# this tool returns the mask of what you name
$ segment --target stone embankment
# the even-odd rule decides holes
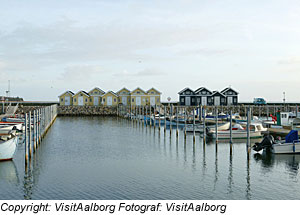
[[[116,116],[117,114],[117,107],[113,107],[97,106],[58,106],[58,115],[61,116]]]
[[[99,107],[93,106],[58,106],[58,116],[116,116],[117,114],[117,107],[111,107],[97,106]],[[44,106],[20,106],[17,110],[16,114],[22,114],[27,113],[34,110],[42,108]]]

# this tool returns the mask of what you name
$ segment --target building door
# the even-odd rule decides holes
[[[220,96],[216,96],[215,98],[214,96],[214,104],[215,106],[219,106],[220,104]]]
[[[202,97],[201,100],[201,105],[205,106],[204,105],[206,106],[207,104],[207,97]]]
[[[83,97],[84,96],[80,96],[79,98],[78,96],[78,104],[79,106],[83,106],[84,104],[83,100],[84,102]]]
[[[98,106],[99,102],[99,98],[98,97],[94,97],[94,106]]]
[[[232,105],[233,103],[233,97],[229,96],[231,97],[228,97],[227,101],[227,105]]]
[[[139,106],[141,105],[141,97],[136,97],[136,105]]]
[[[185,97],[185,106],[190,106],[191,104],[191,98],[189,97]]]
[[[153,106],[155,105],[155,97],[150,97],[150,105]]]
[[[107,104],[108,106],[112,106],[112,96],[108,96],[107,99]]]
[[[127,97],[122,97],[122,103],[123,105],[127,105]]]
[[[70,97],[68,96],[66,97],[65,98],[65,105],[68,106],[70,105]]]

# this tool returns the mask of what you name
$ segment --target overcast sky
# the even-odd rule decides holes
[[[263,97],[268,101],[282,101],[285,91],[287,101],[300,101],[300,0],[175,0],[171,1],[153,0],[30,0],[23,1],[14,0],[0,0],[0,94],[4,95],[11,80],[11,96],[18,96],[28,100],[58,100],[58,95],[67,90],[78,91],[82,89],[88,91],[97,86],[105,91],[111,90],[117,91],[123,87],[133,90],[138,86],[146,90],[153,86],[161,91],[163,100],[170,96],[174,100],[178,100],[178,92],[187,86],[193,89],[204,86],[212,90],[221,90],[229,85],[240,93],[240,101],[252,101],[254,97]]]

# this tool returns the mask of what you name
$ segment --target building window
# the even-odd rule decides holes
[[[100,101],[101,103],[102,99],[100,96]]]
[[[132,102],[134,102],[134,98],[132,98]]]
[[[74,102],[76,102],[76,98],[75,97]]]
[[[200,104],[200,98],[197,98],[197,103]]]
[[[202,94],[205,95],[206,95],[206,91],[202,91]]]
[[[120,102],[120,98],[118,98],[118,102]]]
[[[145,98],[144,97],[143,102],[145,102]]]
[[[137,94],[140,94],[140,91],[137,91]]]
[[[237,98],[235,98],[233,100],[235,104],[237,102]]]
[[[189,95],[190,95],[190,92],[188,91],[184,94]]]
[[[154,94],[153,90],[151,93],[152,94]]]
[[[208,98],[208,102],[211,102],[213,100],[210,98]]]
[[[85,102],[88,102],[88,99],[85,99]]]
[[[224,103],[225,101],[225,99],[223,98],[221,98],[221,102]]]
[[[92,102],[92,99],[90,97],[90,102]]]
[[[232,95],[232,91],[229,91],[228,94],[231,95]]]
[[[184,98],[181,98],[181,102],[184,102]]]
[[[192,98],[192,102],[194,102],[194,98]]]
[[[103,98],[103,102],[105,102],[105,98]]]
[[[159,103],[159,98],[157,98],[157,102]]]
[[[63,98],[61,98],[62,103],[63,102]]]
[[[116,99],[114,99],[114,102],[116,102]]]

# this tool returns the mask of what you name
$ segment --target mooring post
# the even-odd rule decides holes
[[[25,135],[25,167],[27,166],[28,158],[28,115],[29,114],[25,113],[25,133],[24,131]]]
[[[166,134],[166,115],[167,117],[166,111],[166,107],[164,104],[164,134]]]
[[[151,113],[152,115],[152,111],[151,108],[152,110],[151,105],[149,105],[149,119],[150,129],[152,125],[152,118]]]
[[[193,143],[195,143],[195,108],[193,108]]]
[[[184,139],[186,139],[186,133],[187,119],[187,109],[188,108],[184,107]]]
[[[232,111],[230,108],[230,150],[232,150]]]
[[[206,121],[205,123],[206,115],[206,111],[204,107],[203,110],[203,142],[205,145],[206,137]]]
[[[160,105],[158,106],[159,110],[158,115],[159,117],[158,122],[159,120],[159,124],[158,127],[159,125],[158,129],[160,132],[161,128],[161,121],[160,117],[161,113],[161,106]]]
[[[250,151],[250,124],[251,120],[250,122],[251,118],[251,109],[250,107],[247,111],[247,153],[251,152]]]
[[[176,136],[178,139],[178,106],[176,106]]]
[[[31,125],[31,120],[32,122],[31,117],[31,110],[29,113],[29,117],[28,115],[29,119],[29,124],[28,129],[29,127],[28,142],[28,147],[29,157],[28,155],[30,161],[31,159],[32,153],[31,144],[32,140]]]
[[[154,119],[153,124],[155,130],[156,127],[156,115],[157,109],[156,105],[154,105],[154,109],[153,116]]]
[[[170,135],[171,137],[172,129],[172,117],[173,113],[172,106],[170,106],[169,116],[170,120]]]
[[[215,108],[215,131],[216,141],[216,145],[218,142],[218,110],[216,105]]]
[[[146,123],[145,124],[147,128],[148,120],[148,113],[147,106],[145,106],[145,121]]]

